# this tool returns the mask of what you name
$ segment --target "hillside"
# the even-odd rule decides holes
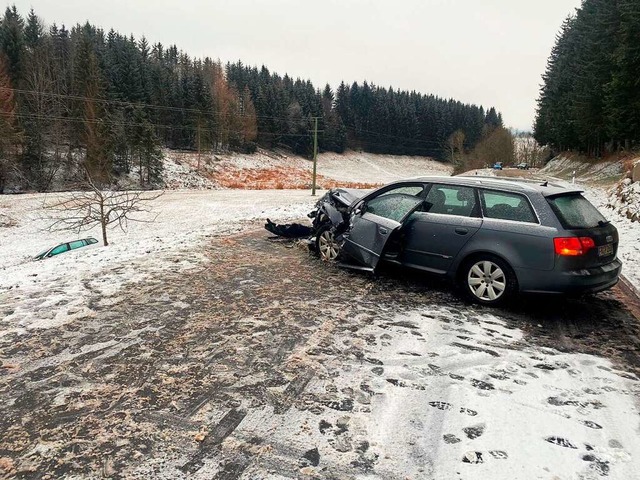
[[[484,128],[502,126],[502,115],[494,109],[424,93],[380,87],[368,82],[343,82],[338,86],[314,86],[310,81],[272,72],[266,67],[248,66],[240,62],[223,64],[212,57],[194,58],[174,45],[151,44],[143,37],[127,36],[90,23],[70,27],[44,24],[33,10],[24,18],[15,6],[7,8],[0,22],[0,193],[5,184],[17,183],[29,191],[49,191],[53,176],[74,179],[88,171],[99,183],[108,184],[112,175],[129,171],[133,166],[142,170],[143,186],[157,185],[162,173],[161,148],[210,152],[255,152],[257,148],[282,149],[311,158],[316,127],[319,151],[340,153],[348,149],[382,154],[427,156],[444,159],[447,140],[454,131],[464,134],[465,148],[472,148],[481,139]]]
[[[163,174],[162,180],[165,187],[170,189],[193,188],[219,189],[223,188],[246,189],[311,189],[313,162],[301,156],[281,150],[271,151],[261,149],[256,154],[244,154],[232,153],[203,155],[198,161],[198,154],[191,152],[165,151]],[[317,189],[327,189],[333,187],[370,188],[398,179],[431,174],[450,175],[452,170],[450,165],[424,157],[398,156],[348,151],[342,154],[324,153],[319,155],[317,165]],[[133,175],[130,179],[134,187],[137,176]]]

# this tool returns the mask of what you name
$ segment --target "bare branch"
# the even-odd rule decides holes
[[[102,231],[104,245],[108,244],[106,230],[108,226],[117,226],[125,233],[130,221],[148,223],[155,221],[157,214],[151,221],[139,216],[151,213],[147,205],[162,196],[164,192],[101,190],[96,184],[87,169],[85,169],[85,190],[74,191],[68,193],[49,204],[45,204],[45,208],[59,215],[48,228],[49,231],[71,230],[78,232],[100,226]]]

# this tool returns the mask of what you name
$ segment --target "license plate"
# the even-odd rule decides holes
[[[598,247],[598,256],[602,257],[612,255],[613,253],[613,244],[607,244]]]

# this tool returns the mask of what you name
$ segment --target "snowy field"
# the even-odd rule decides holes
[[[77,234],[70,232],[47,232],[47,227],[53,223],[54,215],[43,207],[54,202],[58,194],[35,194],[0,196],[0,305],[0,312],[4,318],[0,326],[0,333],[22,328],[54,326],[89,313],[86,304],[87,296],[94,292],[114,297],[124,283],[137,282],[160,274],[167,269],[174,270],[198,265],[203,259],[201,252],[207,238],[231,233],[258,226],[267,218],[282,222],[305,218],[323,192],[319,190],[316,197],[312,197],[309,190],[236,190],[222,189],[206,176],[206,159],[202,161],[202,172],[195,171],[196,154],[169,152],[165,164],[165,181],[171,187],[190,186],[196,190],[170,190],[151,204],[152,214],[141,218],[152,223],[130,223],[126,234],[116,229],[109,232],[110,244],[108,248],[88,247],[40,262],[30,261],[33,256],[59,243],[92,236],[101,241],[99,229]],[[447,174],[450,167],[423,157],[401,157],[384,155],[373,165],[374,155],[351,152],[342,157],[326,154],[320,155],[319,172],[326,177],[357,184],[380,183],[420,175]],[[290,168],[310,177],[310,162],[300,157],[264,152],[255,155],[226,155],[210,161],[212,168],[227,175],[235,168],[255,173],[256,169]]]
[[[304,218],[316,201],[307,190],[207,190],[169,191],[152,203],[152,214],[142,220],[156,220],[151,223],[131,223],[126,233],[116,229],[109,232],[111,246],[107,248],[89,247],[40,262],[30,261],[34,255],[58,243],[91,236],[102,240],[98,228],[78,235],[71,232],[47,232],[53,217],[43,206],[54,201],[57,194],[32,194],[0,197],[0,286],[0,311],[3,315],[2,329],[52,326],[86,314],[86,298],[93,290],[108,295],[116,295],[123,284],[160,274],[164,269],[190,268],[203,260],[200,250],[208,237],[241,231],[249,226],[255,227],[266,218],[281,222]],[[592,202],[610,218],[620,233],[619,257],[624,261],[623,273],[636,288],[640,290],[640,222],[632,222],[627,212],[640,206],[640,195],[636,184],[625,187],[627,203],[623,205],[610,187],[595,186],[610,176],[613,166],[603,170],[598,167],[596,172],[585,169],[580,180],[591,179],[591,183],[578,183]],[[378,162],[373,155],[353,154],[344,158],[331,154],[322,154],[319,171],[328,177],[351,182],[385,182],[424,174],[448,174],[444,165],[421,158],[382,156]],[[533,174],[547,178],[551,172],[558,172],[573,168],[573,163],[562,160],[548,164],[547,169]],[[168,178],[174,185],[185,172],[168,170]],[[252,168],[262,159],[252,158],[239,165]],[[495,175],[494,170],[479,170],[478,175]],[[295,162],[307,162],[296,156]],[[279,158],[276,163],[290,160]],[[58,304],[64,308],[50,308]]]
[[[384,374],[371,374],[371,367],[362,366],[356,373],[375,394],[371,401],[371,411],[376,413],[374,421],[369,412],[352,417],[350,428],[377,447],[380,456],[378,472],[388,472],[389,478],[480,479],[503,480],[540,478],[559,479],[634,478],[640,451],[636,423],[628,421],[639,414],[636,404],[640,391],[640,381],[622,378],[624,372],[616,369],[606,360],[590,355],[564,353],[552,348],[541,348],[525,338],[522,331],[501,316],[474,310],[443,307],[427,307],[405,312],[384,323],[376,323],[360,334],[381,340],[373,347],[366,347],[367,357],[380,360]],[[337,385],[339,390],[349,386],[345,383]]]
[[[16,329],[49,328],[90,313],[87,306],[87,297],[97,293],[105,298],[116,297],[123,285],[159,276],[166,270],[186,269],[198,265],[203,260],[202,249],[207,238],[238,232],[250,226],[256,227],[266,218],[278,221],[305,217],[316,201],[305,191],[258,191],[216,190],[212,191],[169,191],[150,204],[151,214],[141,219],[152,223],[131,222],[127,231],[109,230],[109,247],[98,246],[86,247],[38,262],[31,261],[33,256],[59,243],[92,236],[102,241],[99,228],[79,234],[71,232],[48,232],[47,228],[53,221],[50,213],[42,206],[59,198],[57,194],[43,194],[0,196],[0,211],[14,226],[0,227],[0,311],[2,318],[0,336]]]

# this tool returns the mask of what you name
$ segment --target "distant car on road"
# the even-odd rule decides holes
[[[530,168],[529,164],[525,162],[522,162],[517,165],[518,170],[519,169],[528,170]]]
[[[34,257],[34,260],[40,260],[54,256],[72,250],[84,247],[90,245],[97,244],[98,240],[94,238],[90,237],[85,239],[81,239],[70,242],[60,244],[42,252]]]
[[[578,190],[551,183],[475,177],[427,177],[395,182],[369,193],[334,188],[319,200],[313,213],[314,248],[325,261],[342,260],[342,266],[374,272],[380,262],[400,265],[451,278],[475,302],[490,305],[498,304],[518,292],[543,293],[580,293],[606,290],[617,284],[622,265],[617,256],[618,232]]]
[[[496,162],[493,166],[492,168],[495,170],[502,170],[503,168],[503,163],[501,162]]]

